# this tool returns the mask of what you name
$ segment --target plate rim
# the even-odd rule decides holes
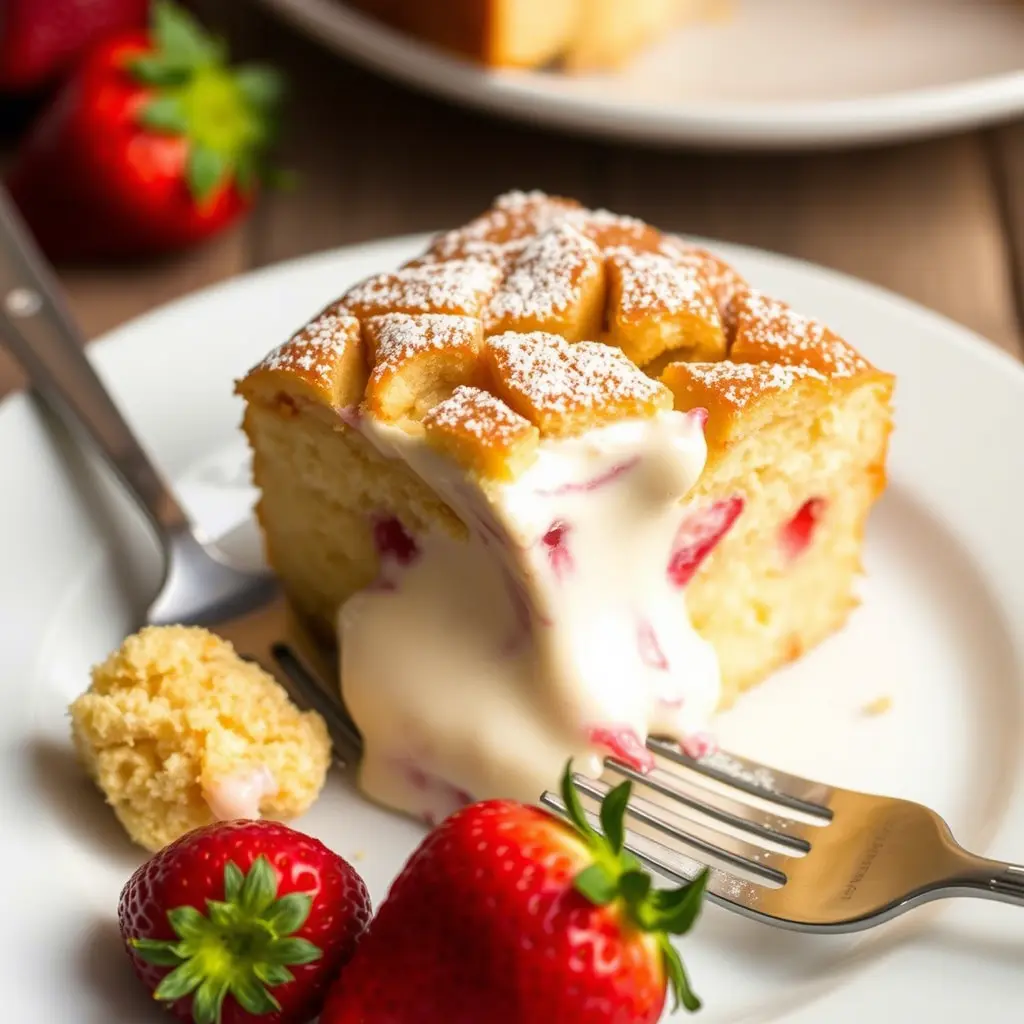
[[[403,247],[412,250],[431,237],[430,233],[405,235],[352,244],[272,264],[202,288],[156,308],[106,333],[90,347],[98,347],[100,370],[107,370],[125,344],[133,344],[132,335],[144,329],[149,318],[171,317],[195,301],[212,298],[218,291],[230,303],[232,291],[250,289],[262,279],[280,273],[301,274],[314,264],[328,265],[345,257],[362,256],[366,261],[378,251],[383,255]],[[784,269],[803,275],[810,272],[846,289],[870,293],[890,304],[896,312],[903,311],[931,319],[949,343],[963,353],[963,357],[988,361],[995,372],[1009,373],[1024,397],[1024,367],[1010,354],[999,349],[968,328],[883,288],[807,261],[744,246],[700,240],[733,255],[757,255],[782,265]],[[831,973],[821,980],[821,991],[794,1011],[803,1019],[805,1010],[809,1012],[808,1019],[813,1020],[819,1009],[836,1007],[841,1013],[850,1006],[859,1005],[867,981],[860,981],[861,971],[875,972],[879,963],[884,971],[893,958],[896,951],[888,951],[858,970],[857,979],[833,989],[831,983],[840,975]],[[14,405],[29,402],[26,395],[19,393],[7,397],[0,404],[0,436],[8,429],[6,412]],[[791,1020],[790,1012],[783,1010],[780,1016],[765,1018],[780,1022]],[[0,786],[0,804],[5,793]]]
[[[663,111],[626,98],[566,94],[544,87],[546,73],[534,71],[493,71],[415,41],[336,0],[260,0],[265,5],[321,42],[365,68],[449,101],[539,127],[651,146],[772,150],[853,147],[924,138],[947,132],[999,123],[1024,113],[1024,69],[943,85],[848,99],[759,105],[746,103],[684,104]]]

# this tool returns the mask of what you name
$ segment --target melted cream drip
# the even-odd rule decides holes
[[[690,626],[682,592],[669,579],[667,568],[682,514],[680,502],[700,476],[707,455],[702,426],[698,417],[670,411],[648,419],[626,421],[571,439],[543,441],[536,463],[511,484],[489,486],[486,495],[458,467],[400,428],[365,420],[360,429],[384,455],[404,460],[470,527],[468,542],[437,533],[416,538],[421,554],[406,568],[384,559],[384,584],[356,593],[339,612],[342,688],[346,703],[365,740],[360,784],[370,798],[429,820],[439,819],[469,800],[503,797],[532,802],[557,784],[567,758],[574,757],[577,769],[596,775],[608,750],[591,740],[591,730],[630,730],[642,741],[651,731],[681,740],[704,729],[719,697],[719,672],[714,650]],[[563,523],[560,544],[549,530]]]
[[[260,819],[260,805],[265,798],[276,794],[278,787],[273,775],[266,766],[260,765],[247,772],[220,778],[204,789],[203,796],[215,818],[223,821],[239,819]]]

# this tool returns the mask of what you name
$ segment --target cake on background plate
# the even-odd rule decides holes
[[[392,26],[442,48],[493,67],[539,67],[556,61],[568,69],[580,70],[613,67],[625,62],[644,46],[686,20],[711,14],[724,7],[724,0],[349,0],[353,5]]]
[[[842,626],[854,604],[865,521],[884,484],[893,381],[827,328],[754,289],[718,258],[637,220],[538,193],[510,193],[470,224],[442,236],[409,265],[359,283],[240,381],[267,555],[297,610],[328,644],[340,640],[342,694],[365,739],[362,788],[381,803],[432,819],[469,800],[503,795],[531,801],[556,783],[567,756],[596,772],[607,753],[644,770],[650,763],[643,741],[652,732],[701,750],[711,713]]]

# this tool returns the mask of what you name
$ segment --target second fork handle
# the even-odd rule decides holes
[[[4,190],[0,188],[0,332],[7,347],[26,372],[35,392],[74,434],[86,433],[162,536],[192,530],[188,517],[139,443],[84,352],[84,339],[67,309],[50,271]]]
[[[989,899],[1024,906],[1024,866],[996,861],[968,854],[963,869],[941,887],[949,895],[964,895]]]

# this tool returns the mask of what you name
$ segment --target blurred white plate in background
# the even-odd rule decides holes
[[[615,73],[572,76],[551,71],[488,71],[401,35],[352,10],[341,0],[262,0],[328,46],[373,70],[448,99],[520,120],[590,135],[660,144],[772,149],[845,145],[904,139],[980,125],[1024,113],[1024,4],[1018,0],[733,0],[728,18],[682,27]]]

